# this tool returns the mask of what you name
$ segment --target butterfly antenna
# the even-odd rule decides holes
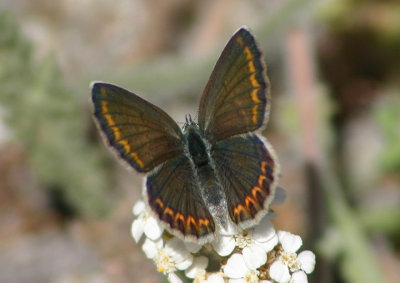
[[[185,118],[186,116],[186,124],[191,125],[189,124],[194,124],[194,123],[190,114],[186,114]]]

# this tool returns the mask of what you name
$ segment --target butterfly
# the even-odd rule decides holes
[[[246,28],[241,28],[230,39],[217,62],[201,97],[197,123],[187,114],[185,124],[182,129],[166,112],[135,94],[112,84],[97,82],[92,85],[92,96],[95,120],[109,145],[117,152],[119,156],[139,173],[146,173],[144,197],[151,210],[169,232],[188,241],[204,244],[213,240],[218,233],[238,231],[254,226],[267,213],[275,192],[279,172],[278,163],[271,145],[260,134],[268,119],[270,104],[270,85],[260,51],[252,34]]]

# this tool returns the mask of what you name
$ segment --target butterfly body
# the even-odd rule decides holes
[[[268,211],[269,205],[274,195],[279,169],[271,146],[259,133],[268,118],[269,104],[269,84],[261,58],[261,54],[251,34],[246,29],[240,29],[229,41],[217,63],[201,98],[197,123],[188,117],[182,131],[168,114],[135,94],[111,84],[95,83],[92,90],[92,98],[95,107],[94,116],[109,145],[114,148],[120,157],[139,172],[147,174],[144,193],[147,203],[155,214],[170,232],[185,239],[199,243],[205,243],[213,239],[216,233],[237,231],[255,225]]]

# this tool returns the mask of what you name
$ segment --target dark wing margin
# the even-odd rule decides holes
[[[183,148],[181,138],[182,133],[179,127],[171,117],[159,108],[148,102],[136,95],[124,89],[111,84],[101,83],[94,83],[92,87],[92,100],[94,104],[94,116],[109,145],[116,150],[120,157],[139,172],[147,172],[169,159],[176,157],[183,152]]]

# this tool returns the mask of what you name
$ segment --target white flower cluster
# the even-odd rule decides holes
[[[202,246],[183,241],[164,232],[158,222],[147,209],[143,201],[139,201],[133,208],[133,212],[136,217],[132,225],[132,235],[136,242],[140,241],[143,234],[145,235],[142,248],[147,257],[155,262],[158,271],[164,273],[170,282],[182,282],[182,275],[193,280],[193,282],[211,282],[215,283],[234,282],[290,282],[297,283],[308,282],[307,275],[314,270],[315,262],[315,254],[310,251],[297,252],[302,244],[302,240],[299,236],[283,231],[276,232],[270,220],[268,215],[255,227],[233,236],[220,236],[210,244]],[[220,263],[215,272],[207,271],[209,260],[208,256],[213,253]]]

